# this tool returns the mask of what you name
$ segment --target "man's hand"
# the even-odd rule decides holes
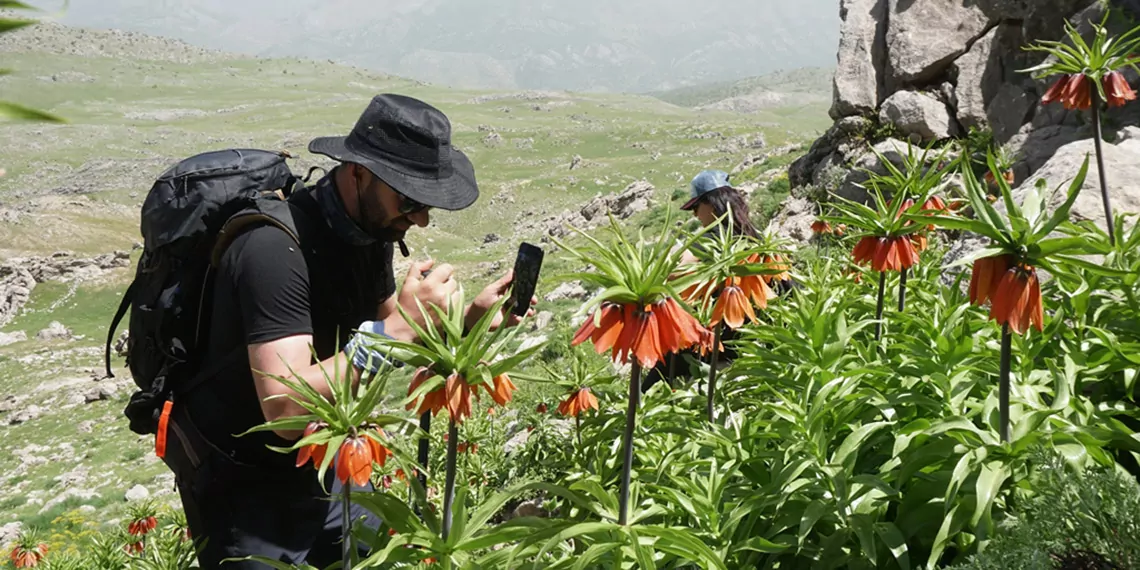
[[[435,325],[439,323],[439,316],[428,307],[433,304],[445,310],[451,302],[458,302],[458,281],[453,278],[454,268],[448,264],[443,264],[433,269],[434,260],[412,263],[399,293],[395,301],[413,320],[418,326],[424,327],[426,323],[423,315],[416,303],[417,298],[427,311]],[[417,341],[417,337],[393,305],[390,311],[384,317],[386,335],[402,340]],[[426,276],[422,274],[431,270]]]
[[[465,327],[470,330],[486,313],[509,292],[510,286],[513,281],[513,268],[500,279],[491,283],[479,293],[468,308],[465,317]],[[491,325],[491,330],[495,330],[504,324],[504,312],[494,315]],[[521,322],[521,318],[511,313],[506,313],[506,327],[512,327],[517,325]],[[537,297],[532,297],[529,304],[533,306],[537,304]],[[528,317],[534,315],[534,309],[530,308],[527,313]]]

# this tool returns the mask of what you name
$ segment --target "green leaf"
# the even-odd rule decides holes
[[[880,522],[874,524],[874,530],[879,537],[888,548],[900,566],[901,570],[910,570],[909,550],[905,540],[902,534],[893,522]]]
[[[636,530],[636,526],[627,527],[629,537],[632,544],[632,549],[637,560],[640,569],[646,569],[655,570],[657,567],[652,552],[649,548],[642,544]]]
[[[773,542],[761,537],[753,537],[743,542],[735,544],[735,548],[765,553],[779,554],[785,551],[791,546]]]
[[[60,123],[66,123],[65,119],[59,117],[46,112],[37,110],[12,103],[0,101],[0,117],[5,117],[18,120],[36,121]]]
[[[12,31],[38,23],[36,20],[22,19],[0,18],[0,34]]]
[[[1097,275],[1108,277],[1122,278],[1131,274],[1131,271],[1114,269],[1105,265],[1092,262],[1076,256],[1065,254],[1055,254],[1053,257],[1054,264],[1057,261],[1062,261],[1066,263],[1086,270]]]
[[[1071,183],[1068,191],[1068,195],[1066,201],[1054,211],[1052,216],[1041,229],[1034,234],[1042,238],[1048,235],[1059,225],[1064,221],[1068,220],[1070,211],[1072,206],[1079,195],[1088,172],[1089,162],[1089,157],[1086,152],[1086,156],[1078,173]]]
[[[857,453],[859,448],[865,440],[876,432],[889,424],[889,422],[876,422],[863,425],[852,431],[844,440],[835,454],[832,459],[832,463],[845,465],[849,469],[853,466],[855,459],[852,454]]]
[[[1010,475],[1008,466],[999,461],[991,461],[983,465],[976,481],[976,507],[970,522],[970,526],[977,526],[981,520],[983,516],[989,516],[992,504],[1003,483]]]
[[[621,544],[616,542],[602,542],[591,545],[583,554],[577,556],[574,564],[572,570],[584,570],[588,568],[595,568],[591,564],[596,560],[602,557],[607,553],[616,549],[621,548]]]
[[[657,526],[638,526],[637,529],[640,533],[662,539],[657,545],[658,549],[678,555],[684,556],[676,546],[682,546],[690,553],[687,557],[696,562],[704,561],[703,568],[714,568],[718,570],[727,570],[725,563],[716,553],[703,542],[694,538],[691,530]]]
[[[1044,257],[1053,255],[1059,252],[1080,247],[1086,243],[1088,239],[1081,237],[1071,237],[1067,238],[1058,238],[1044,239],[1036,244],[1036,255]]]

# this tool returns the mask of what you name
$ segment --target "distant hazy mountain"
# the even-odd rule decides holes
[[[595,90],[644,92],[758,75],[781,69],[834,65],[839,25],[839,0],[509,0],[73,0],[62,23],[101,28],[117,28],[173,37],[202,46],[260,55],[290,55],[331,59],[432,82],[471,87]]]

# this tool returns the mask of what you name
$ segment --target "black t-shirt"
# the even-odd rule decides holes
[[[338,239],[327,225],[311,192],[336,191],[330,176],[310,189],[293,195],[289,201],[301,246],[280,228],[266,225],[247,230],[236,238],[222,256],[213,280],[209,326],[203,367],[241,352],[230,364],[188,396],[186,406],[192,420],[209,441],[239,462],[274,469],[295,469],[296,453],[283,454],[266,448],[266,444],[285,448],[294,444],[269,431],[232,437],[265,422],[244,346],[301,334],[312,334],[314,351],[322,361],[340,351],[350,334],[365,320],[376,320],[379,306],[397,290],[392,267],[393,244],[384,241],[367,246],[351,246]]]

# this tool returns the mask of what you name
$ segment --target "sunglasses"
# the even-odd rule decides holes
[[[400,197],[400,203],[397,210],[404,215],[413,214],[427,209],[429,206],[423,204],[414,200],[407,196],[397,192]]]

